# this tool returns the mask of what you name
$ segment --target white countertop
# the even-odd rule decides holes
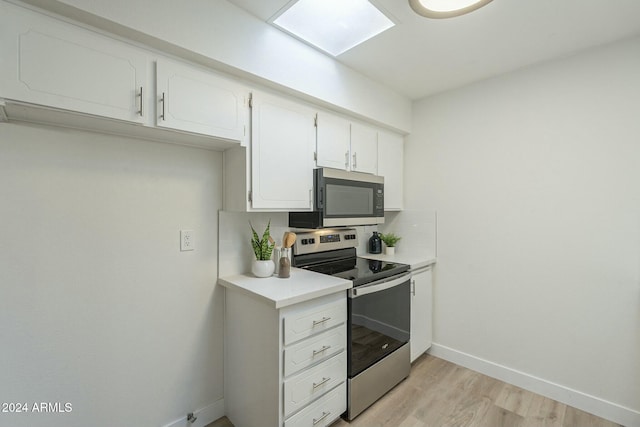
[[[218,278],[218,283],[227,288],[253,296],[263,300],[277,309],[352,288],[352,282],[348,280],[292,267],[289,278],[280,278],[273,276],[266,278],[257,278],[250,273]]]
[[[396,262],[410,265],[412,270],[415,270],[432,265],[436,263],[436,258],[422,255],[418,255],[406,253],[397,253],[393,255],[377,254],[364,253],[357,255],[362,258],[391,262]]]

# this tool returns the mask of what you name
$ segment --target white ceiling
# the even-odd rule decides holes
[[[344,53],[335,59],[380,83],[390,87],[412,99],[416,99],[536,63],[573,54],[578,51],[640,34],[640,0],[495,0],[483,8],[464,16],[442,20],[433,20],[419,16],[412,11],[407,0],[372,0],[398,22],[395,27]],[[264,21],[270,18],[290,0],[228,0]]]

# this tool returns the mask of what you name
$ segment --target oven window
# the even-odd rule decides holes
[[[374,192],[372,187],[366,187],[331,184],[327,183],[326,190],[325,215],[331,217],[372,216],[374,209]]]
[[[350,359],[349,376],[353,377],[409,341],[410,333],[410,279],[405,282],[392,288],[381,291],[348,299],[350,320],[349,341]]]

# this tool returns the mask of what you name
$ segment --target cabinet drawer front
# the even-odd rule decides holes
[[[346,380],[347,364],[346,351],[339,354],[315,367],[308,370],[284,382],[284,412],[286,416],[300,409],[310,402],[318,398],[333,388]]]
[[[346,409],[346,382],[345,382],[300,412],[285,421],[284,427],[324,427],[329,425],[341,415]]]
[[[284,376],[286,377],[295,373],[307,367],[327,359],[332,356],[344,350],[346,346],[346,329],[343,325],[325,332],[319,335],[300,342],[284,350]]]
[[[345,322],[347,318],[347,307],[346,298],[325,305],[314,307],[310,307],[304,310],[285,314],[284,319],[284,344],[286,345],[307,337],[312,336]]]

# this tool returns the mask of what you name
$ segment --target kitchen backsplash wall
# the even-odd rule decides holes
[[[413,255],[424,255],[426,260],[436,258],[437,254],[437,215],[435,210],[405,210],[398,212],[385,212],[385,223],[378,226],[379,230],[384,233],[393,233],[403,238],[397,243],[396,250],[396,254],[410,253]]]
[[[219,273],[220,277],[250,272],[250,262],[255,258],[251,244],[251,235],[250,222],[258,234],[262,233],[270,221],[270,233],[278,245],[282,245],[282,238],[284,231],[288,230],[288,214],[284,212],[252,212],[248,213],[225,211],[220,210],[219,215]]]
[[[250,222],[258,233],[262,233],[269,222],[271,234],[277,244],[282,244],[282,234],[288,230],[288,214],[284,212],[241,212],[219,211],[219,264],[218,269],[220,277],[250,272],[250,262],[254,257],[250,242],[251,236]],[[401,254],[410,252],[416,254],[424,254],[425,259],[435,258],[436,252],[436,211],[411,210],[413,211],[387,212],[385,217],[386,223],[378,226],[359,226],[355,227],[358,237],[357,254],[362,255],[367,253],[368,241],[374,231],[393,232],[401,236],[402,240],[398,243],[397,252]]]

